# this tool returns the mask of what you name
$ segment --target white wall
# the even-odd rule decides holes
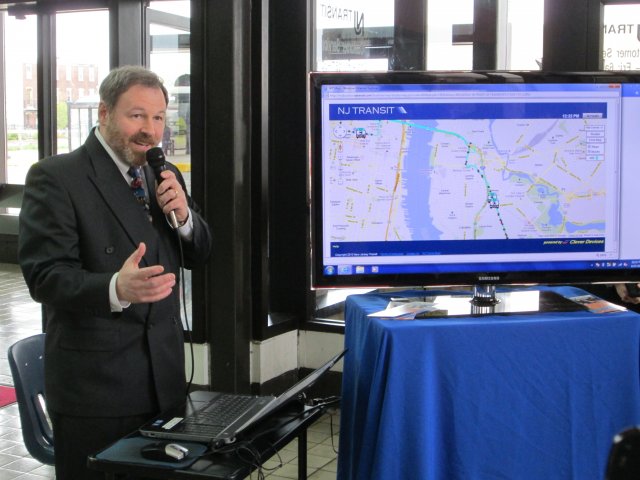
[[[344,348],[344,336],[340,334],[306,331],[292,331],[261,342],[254,341],[251,345],[251,383],[263,383],[289,371],[299,368],[309,368],[314,369],[319,367]],[[342,360],[331,369],[335,371],[342,371]]]
[[[250,382],[262,384],[287,372],[301,368],[316,369],[344,349],[344,335],[340,334],[306,331],[293,331],[262,341],[251,341],[250,362]],[[210,344],[193,344],[195,364],[193,384],[198,385],[210,385]],[[185,344],[185,370],[188,380],[191,374],[191,352],[189,344]],[[342,359],[331,370],[342,372]]]

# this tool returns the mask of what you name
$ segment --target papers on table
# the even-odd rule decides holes
[[[590,294],[572,297],[569,299],[579,304],[583,305],[587,308],[593,313],[606,313],[622,311],[628,310],[625,307],[614,304],[600,298]]]
[[[417,318],[438,317],[447,316],[447,310],[437,306],[433,302],[423,301],[413,301],[405,302],[391,301],[386,309],[369,314],[370,317],[389,318],[400,320],[409,320]]]

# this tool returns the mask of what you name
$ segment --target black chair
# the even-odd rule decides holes
[[[24,442],[28,452],[35,459],[45,464],[54,465],[53,433],[47,416],[44,392],[44,342],[45,334],[39,334],[18,341],[8,348],[8,359],[14,383],[21,423]]]
[[[640,427],[633,427],[624,430],[615,436],[610,450],[607,467],[606,476],[606,480],[636,480],[640,479]]]

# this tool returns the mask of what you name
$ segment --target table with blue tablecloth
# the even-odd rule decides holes
[[[585,311],[429,318],[416,320],[395,320],[366,316],[384,309],[392,296],[424,296],[424,292],[351,294],[346,301],[345,356],[343,378],[338,479],[503,480],[546,480],[550,479],[603,480],[613,435],[625,428],[640,423],[640,315],[626,310],[607,313]],[[574,287],[553,287],[554,291],[571,298],[587,293]]]

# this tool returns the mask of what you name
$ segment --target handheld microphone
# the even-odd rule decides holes
[[[167,169],[165,162],[165,156],[161,147],[153,147],[146,151],[146,159],[154,174],[159,184],[162,180],[160,173]],[[177,229],[179,225],[176,217],[174,211],[170,211],[168,215],[169,222],[173,229]]]

